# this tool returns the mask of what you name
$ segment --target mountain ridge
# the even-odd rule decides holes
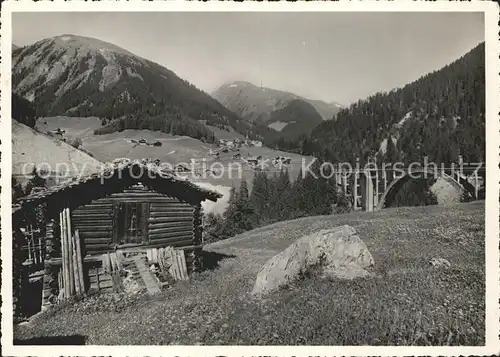
[[[12,87],[13,91],[35,103],[38,116],[55,116],[60,115],[84,117],[95,116],[107,119],[116,119],[132,116],[141,121],[141,126],[150,127],[154,125],[150,119],[155,117],[162,116],[181,121],[188,118],[194,121],[205,120],[209,125],[230,126],[237,131],[244,134],[252,131],[252,127],[209,95],[175,74],[170,69],[136,55],[116,45],[94,38],[66,34],[44,39],[18,50],[13,53]],[[156,130],[171,130],[164,125]]]
[[[289,102],[283,107],[272,112],[268,120],[268,126],[280,132],[279,136],[289,138],[298,137],[302,135],[308,134],[318,125],[323,122],[323,119],[313,105],[301,99],[294,99]]]
[[[392,162],[400,160],[406,163],[418,161],[426,157],[432,162],[449,164],[457,161],[460,154],[467,162],[479,162],[485,160],[485,43],[482,42],[453,62],[440,69],[427,74],[401,88],[397,88],[385,93],[377,93],[346,108],[339,112],[335,121],[323,122],[314,129],[308,139],[300,143],[287,143],[304,154],[315,153],[331,162],[354,162],[357,158],[365,162],[370,159]]]
[[[289,102],[296,99],[300,99],[314,106],[324,120],[330,120],[343,106],[333,101],[327,103],[325,101],[306,98],[288,91],[281,90],[265,87],[260,87],[248,81],[233,81],[225,83],[215,90],[211,92],[211,95],[230,110],[236,113],[250,122],[266,122],[269,117],[271,112],[283,108]]]

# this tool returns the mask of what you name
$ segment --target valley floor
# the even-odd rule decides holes
[[[386,345],[482,345],[485,340],[484,202],[453,205],[387,209],[380,212],[311,217],[275,224],[250,231],[233,238],[206,246],[207,260],[214,264],[213,268],[198,275],[188,284],[179,283],[155,297],[140,296],[134,299],[112,296],[86,299],[75,304],[63,306],[38,316],[30,323],[14,327],[14,337],[25,342],[34,338],[81,336],[86,344],[245,344]],[[329,282],[315,278],[306,279],[261,299],[251,297],[250,293],[257,273],[264,262],[302,236],[323,229],[344,224],[352,225],[367,245],[375,260],[374,277],[368,279]],[[435,268],[428,262],[433,258],[446,258],[451,264],[451,268]]]

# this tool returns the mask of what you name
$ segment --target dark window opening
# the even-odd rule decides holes
[[[117,244],[139,244],[147,241],[147,227],[149,212],[149,203],[131,203],[127,202],[125,203],[120,203],[117,223],[118,227]]]

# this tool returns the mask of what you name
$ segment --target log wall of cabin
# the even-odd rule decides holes
[[[117,239],[117,231],[115,226],[118,203],[148,203],[147,229],[147,240],[137,246],[158,247],[171,246],[178,247],[191,246],[200,244],[199,236],[200,214],[199,205],[192,205],[186,202],[182,202],[178,199],[160,194],[139,186],[135,186],[118,193],[93,201],[89,204],[79,207],[72,212],[72,222],[74,229],[78,229],[80,236],[84,242],[84,253],[97,254],[114,250]]]

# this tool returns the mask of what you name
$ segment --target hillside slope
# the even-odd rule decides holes
[[[459,59],[439,70],[424,76],[400,89],[395,89],[388,93],[378,93],[339,112],[335,121],[324,122],[314,129],[308,140],[298,143],[290,143],[290,146],[300,147],[301,151],[306,154],[315,153],[333,162],[354,162],[357,157],[362,161],[376,157],[387,162],[395,162],[399,160],[407,163],[428,157],[430,162],[445,163],[457,162],[459,153],[467,163],[484,161],[485,155],[485,63],[483,42]]]
[[[386,209],[379,212],[310,217],[267,226],[203,247],[207,270],[193,277],[189,284],[174,285],[156,298],[148,298],[114,301],[85,300],[75,305],[68,304],[54,314],[43,314],[28,325],[15,326],[14,336],[19,339],[54,336],[86,336],[86,344],[121,345],[167,344],[242,345],[435,345],[485,345],[484,203],[476,202],[448,207],[429,207]],[[352,225],[375,259],[374,277],[352,281],[326,280],[308,276],[286,289],[282,289],[262,299],[254,299],[250,294],[258,272],[266,261],[304,235],[346,224]],[[428,263],[433,258],[445,258],[451,263],[451,268],[437,268]],[[116,321],[120,321],[120,329],[116,329]]]
[[[64,142],[50,137],[12,119],[12,174],[21,185],[27,180],[35,167],[46,172],[53,178],[57,172],[60,175],[59,180],[63,181],[74,176],[90,174],[98,172],[102,164],[97,160],[85,153]]]
[[[329,120],[343,107],[339,104],[334,102],[328,103],[318,100],[310,100],[291,93],[274,89],[255,86],[251,83],[242,81],[236,81],[231,83],[225,84],[220,87],[212,93],[212,96],[230,110],[236,113],[249,122],[267,123],[272,112],[283,108],[292,101],[299,99],[309,103],[315,108],[324,120]]]
[[[171,131],[171,123],[165,129],[165,118],[183,123],[184,128],[178,130],[189,131],[189,125],[199,132],[203,130],[192,121],[205,120],[212,124],[233,126],[238,132],[245,133],[252,128],[237,116],[211,97],[179,77],[172,71],[115,45],[92,38],[70,35],[63,35],[39,41],[13,52],[12,84],[13,90],[31,101],[36,102],[37,116],[53,116],[60,115],[86,117],[93,116],[108,119],[133,116],[142,122],[141,126],[145,128],[160,126],[157,130]],[[156,123],[148,119],[156,116]],[[120,130],[119,126],[111,130]],[[208,136],[207,132],[201,135]]]
[[[303,134],[307,134],[323,121],[321,116],[312,105],[305,101],[298,99],[296,99],[291,101],[285,106],[270,113],[268,121],[268,127],[272,128],[280,132],[281,136],[289,138],[296,137]]]

